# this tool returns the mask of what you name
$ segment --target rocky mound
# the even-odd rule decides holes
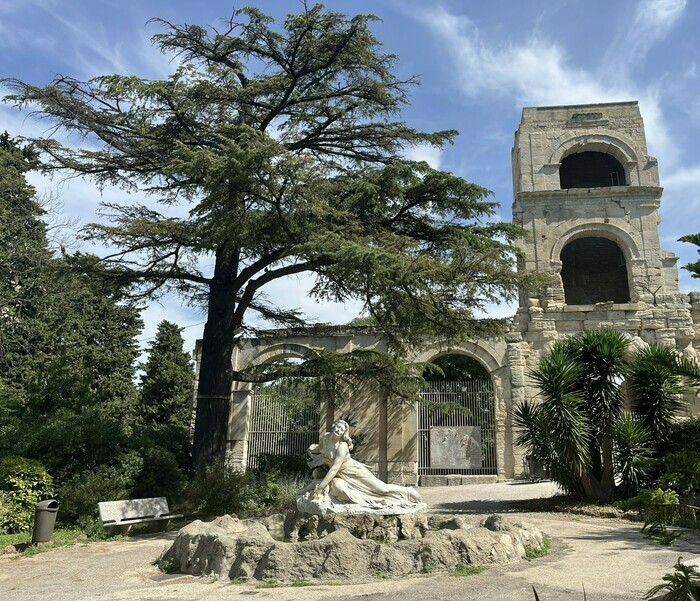
[[[451,570],[460,565],[479,565],[511,562],[522,558],[528,548],[540,549],[543,543],[543,535],[539,530],[521,523],[509,523],[497,516],[491,516],[479,526],[466,525],[460,520],[445,520],[431,524],[431,528],[412,528],[410,538],[386,544],[355,537],[348,528],[338,528],[319,539],[296,542],[276,541],[262,523],[239,520],[230,516],[224,516],[207,523],[198,520],[181,529],[172,545],[160,559],[160,566],[178,567],[181,572],[196,575],[215,575],[222,578],[267,580],[275,579],[279,582],[315,579],[353,581],[369,580],[378,576],[398,577],[412,574]]]

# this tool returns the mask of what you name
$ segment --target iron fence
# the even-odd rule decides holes
[[[457,474],[468,475],[497,473],[495,423],[495,409],[493,388],[491,380],[432,381],[421,394],[423,402],[419,404],[418,430],[419,444],[419,475],[442,475]]]
[[[318,442],[320,427],[320,407],[322,392],[316,384],[296,381],[281,381],[258,387],[253,392],[251,403],[251,414],[248,447],[247,467],[253,469],[260,466],[260,456],[265,455],[287,457],[303,457],[308,447],[312,444]]]

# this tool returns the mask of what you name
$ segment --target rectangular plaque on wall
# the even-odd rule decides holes
[[[482,467],[482,451],[481,428],[476,426],[436,427],[430,427],[430,468],[460,468],[465,469]]]

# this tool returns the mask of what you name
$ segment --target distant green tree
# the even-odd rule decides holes
[[[180,328],[175,324],[163,320],[159,325],[154,340],[149,343],[149,354],[146,363],[142,365],[144,374],[141,379],[138,410],[138,415],[145,429],[160,446],[172,452],[183,470],[188,470],[190,463],[190,433],[194,372],[190,355],[183,351],[183,341]]]
[[[51,259],[46,233],[46,226],[42,218],[45,213],[35,198],[35,190],[26,182],[26,173],[37,165],[36,156],[29,147],[21,147],[4,132],[0,137],[0,450],[6,447],[19,423],[20,410],[26,400],[25,379],[35,366],[31,353],[45,342],[45,329],[42,323],[41,310],[45,303],[44,297],[46,292],[45,274]]]
[[[138,347],[136,337],[141,327],[138,308],[125,298],[118,284],[108,278],[101,277],[93,256],[55,256],[50,249],[44,210],[26,180],[26,172],[37,167],[36,154],[4,135],[0,138],[0,307],[0,454],[17,454],[41,460],[58,479],[106,461],[120,451],[133,425],[137,395],[134,380]]]

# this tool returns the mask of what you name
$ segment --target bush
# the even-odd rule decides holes
[[[687,495],[695,495],[700,494],[700,452],[687,451],[685,452],[667,454],[662,460],[665,470],[660,480],[662,486],[672,489],[680,494]]]
[[[174,454],[166,448],[155,446],[143,448],[141,454],[143,461],[143,466],[135,482],[132,493],[134,497],[157,497],[162,496],[166,497],[171,505],[181,500],[186,482],[186,479]]]
[[[53,496],[53,480],[42,464],[35,460],[14,456],[6,456],[0,460],[0,533],[15,533],[29,530],[33,521],[35,505],[38,501]]]
[[[670,434],[667,441],[659,450],[661,455],[673,453],[679,453],[688,451],[700,454],[700,417],[694,417],[677,421],[672,425]]]
[[[653,538],[657,538],[665,544],[673,540],[675,535],[666,536],[667,527],[678,520],[679,496],[675,491],[658,489],[653,490],[647,489],[632,498],[615,504],[619,508],[623,510],[637,510],[644,522],[642,533]]]
[[[209,468],[205,477],[196,479],[189,486],[187,492],[188,504],[193,511],[210,517],[228,514],[251,515],[268,513],[272,510],[279,510],[289,508],[294,504],[297,491],[304,486],[299,479],[281,475],[275,472],[251,472],[241,473],[219,466]]]
[[[644,601],[656,598],[659,593],[664,592],[663,600],[668,601],[695,601],[700,599],[700,573],[692,566],[681,563],[682,558],[680,556],[674,567],[676,572],[666,574],[662,579],[664,583],[658,585],[649,590],[643,597]]]
[[[303,478],[311,473],[304,455],[280,455],[272,453],[262,453],[257,455],[257,460],[258,468],[254,471],[262,473],[274,472],[284,475]]]
[[[98,509],[98,502],[130,498],[136,477],[140,474],[143,463],[142,459],[135,451],[122,455],[122,463],[118,466],[102,466],[96,469],[80,473],[64,483],[60,488],[59,495],[61,502],[61,510],[59,514],[62,522],[70,524],[78,523],[82,517],[96,516]]]

